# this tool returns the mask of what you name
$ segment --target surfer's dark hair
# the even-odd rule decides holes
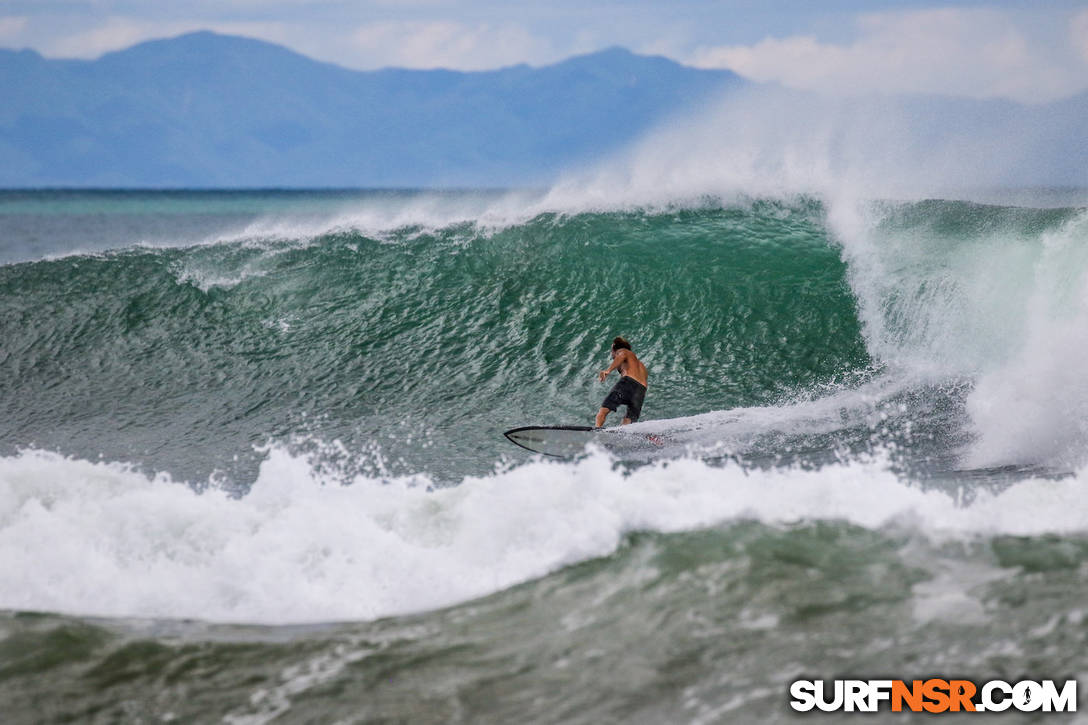
[[[617,336],[614,339],[611,346],[612,351],[616,351],[622,349],[632,350],[630,343],[622,337]]]

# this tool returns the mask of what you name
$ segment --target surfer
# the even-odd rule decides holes
[[[633,352],[629,343],[623,337],[615,337],[612,343],[610,355],[613,360],[609,368],[598,373],[599,382],[603,382],[612,371],[619,369],[621,377],[604,400],[596,416],[595,426],[602,427],[609,412],[616,411],[619,405],[626,405],[626,412],[622,422],[624,425],[638,421],[646,392],[648,375],[646,367]]]

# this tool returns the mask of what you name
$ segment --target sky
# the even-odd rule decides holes
[[[978,98],[1005,98],[1026,103],[1048,102],[1088,90],[1088,0],[917,2],[902,0],[679,0],[551,0],[547,2],[483,0],[0,0],[0,48],[32,48],[47,57],[90,59],[146,40],[206,29],[279,43],[313,58],[361,70],[390,67],[481,70],[523,63],[538,66],[616,45],[641,53],[662,55],[696,67],[731,69],[750,79],[832,94],[884,93],[931,93]]]

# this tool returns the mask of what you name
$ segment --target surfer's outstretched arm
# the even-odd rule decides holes
[[[603,382],[610,373],[620,367],[626,360],[628,352],[625,350],[619,350],[614,356],[611,365],[605,370],[598,372],[599,381]]]

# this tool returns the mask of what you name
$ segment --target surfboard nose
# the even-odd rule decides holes
[[[533,452],[555,457],[570,458],[579,455],[591,440],[596,429],[588,426],[525,426],[506,431],[504,434],[507,439],[519,446]]]

